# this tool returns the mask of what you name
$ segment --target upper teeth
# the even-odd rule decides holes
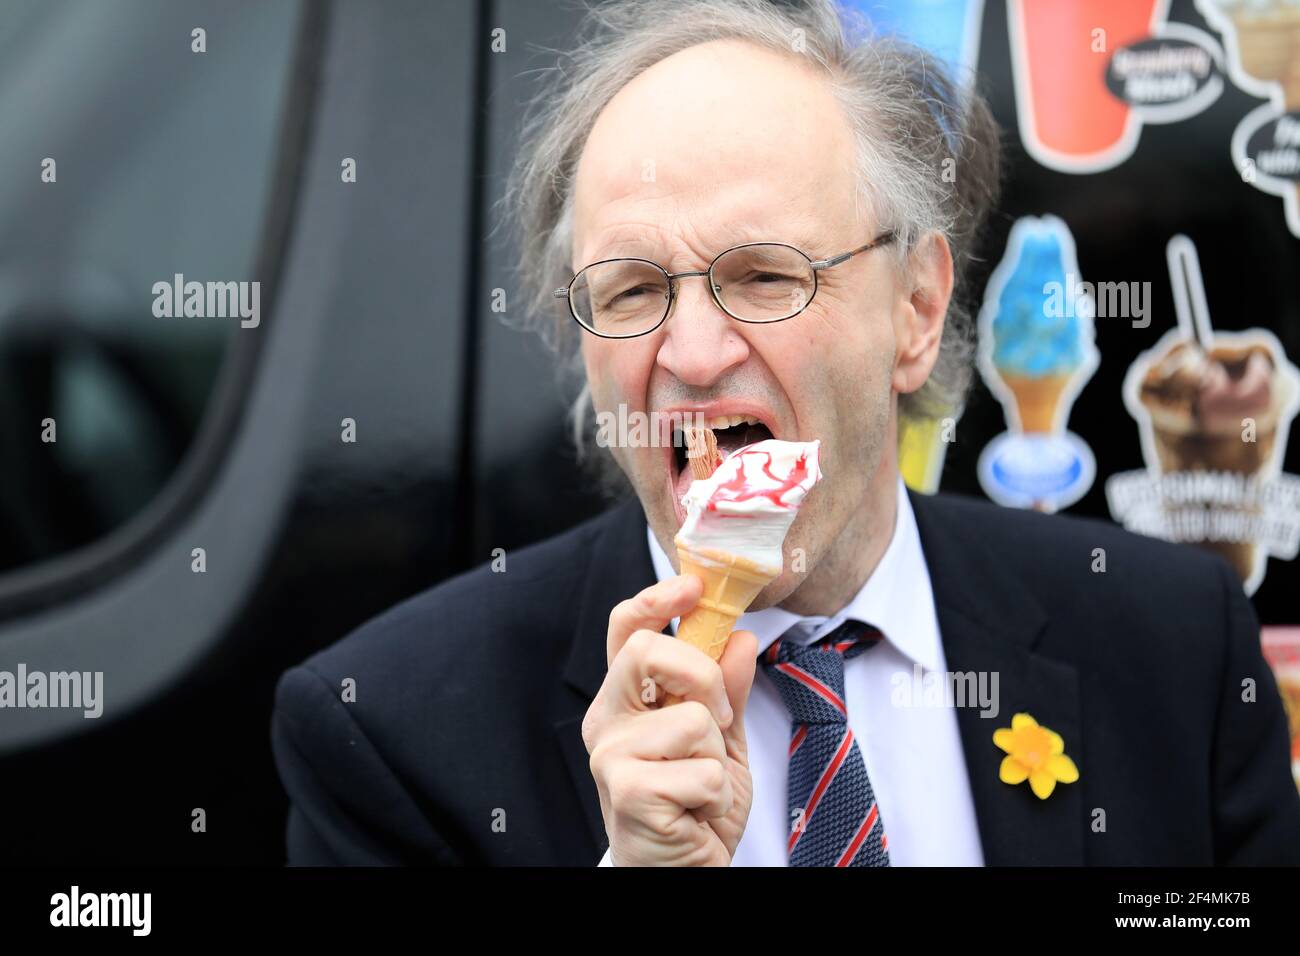
[[[705,427],[716,430],[730,428],[741,424],[758,425],[761,424],[757,419],[749,416],[739,415],[731,415],[727,416],[719,416],[705,420]]]

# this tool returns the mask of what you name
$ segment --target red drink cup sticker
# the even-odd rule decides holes
[[[1185,24],[1167,22],[1168,0],[1008,0],[1008,19],[1019,128],[1025,148],[1038,163],[1065,173],[1094,173],[1114,168],[1129,158],[1137,147],[1143,123],[1170,123],[1198,114],[1222,94],[1223,52],[1211,36]]]

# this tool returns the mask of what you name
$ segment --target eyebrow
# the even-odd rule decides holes
[[[727,249],[753,242],[786,243],[804,252],[814,259],[836,255],[845,250],[827,250],[820,247],[825,243],[810,239],[806,233],[796,233],[789,237],[777,231],[761,230],[757,232],[739,231],[731,234],[730,241],[718,246],[712,255],[716,255]],[[662,243],[658,239],[638,238],[617,240],[596,254],[591,261],[627,257],[643,258],[659,262],[664,251]]]

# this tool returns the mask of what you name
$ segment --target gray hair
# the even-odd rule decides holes
[[[930,230],[943,234],[951,249],[956,282],[935,367],[922,388],[900,397],[900,416],[920,419],[959,412],[971,382],[972,320],[964,279],[978,230],[997,197],[999,182],[998,129],[985,102],[973,90],[973,83],[958,83],[937,59],[913,44],[874,35],[868,24],[828,0],[612,0],[588,6],[575,43],[554,67],[540,72],[542,83],[527,112],[518,153],[500,206],[519,242],[518,278],[526,309],[525,327],[533,329],[560,358],[561,381],[578,390],[570,415],[580,461],[596,457],[597,474],[609,492],[626,485],[608,453],[591,454],[595,432],[584,424],[592,401],[583,376],[578,327],[552,292],[571,278],[574,176],[585,142],[600,112],[625,85],[651,66],[681,50],[715,40],[740,40],[808,61],[825,75],[854,129],[859,166],[857,204],[871,213],[878,225],[899,235],[891,250],[897,268],[905,272],[916,241]]]

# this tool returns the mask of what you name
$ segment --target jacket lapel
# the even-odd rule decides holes
[[[977,707],[962,707],[956,711],[986,865],[1083,865],[1086,819],[1080,782],[1059,785],[1047,800],[1039,800],[1025,783],[1011,787],[997,777],[1004,753],[992,743],[993,730],[1010,725],[1012,714],[1025,711],[1064,737],[1067,751],[1077,762],[1083,749],[1076,668],[1035,652],[1049,624],[1046,612],[979,541],[980,526],[971,527],[963,512],[942,500],[909,492],[929,570],[948,670],[998,673],[998,716],[982,718]],[[645,537],[645,519],[637,499],[617,505],[598,524],[571,648],[563,673],[565,689],[555,730],[593,839],[602,850],[608,842],[581,732],[581,722],[606,673],[606,631],[612,606],[654,583],[655,577]]]
[[[609,615],[614,606],[654,583],[655,575],[646,538],[646,521],[638,500],[633,498],[614,507],[597,522],[599,529],[590,552],[585,587],[579,604],[574,637],[562,676],[566,689],[559,708],[563,716],[554,724],[569,772],[573,778],[592,837],[602,850],[608,845],[597,790],[590,771],[589,757],[581,736],[581,724],[587,710],[603,682],[607,671],[606,646]]]
[[[1000,782],[999,769],[1004,753],[992,743],[994,729],[1010,726],[1013,713],[1026,712],[1064,737],[1067,754],[1077,761],[1083,749],[1077,672],[1073,666],[1041,655],[1036,649],[1049,626],[1047,613],[981,542],[982,523],[971,520],[970,513],[942,500],[909,492],[932,585],[948,671],[997,673],[999,710],[996,717],[982,718],[977,707],[960,707],[956,711],[986,865],[1083,865],[1086,819],[1080,783],[1060,784],[1045,801],[1036,797],[1026,783],[1014,786]],[[985,512],[996,520],[996,511]]]

